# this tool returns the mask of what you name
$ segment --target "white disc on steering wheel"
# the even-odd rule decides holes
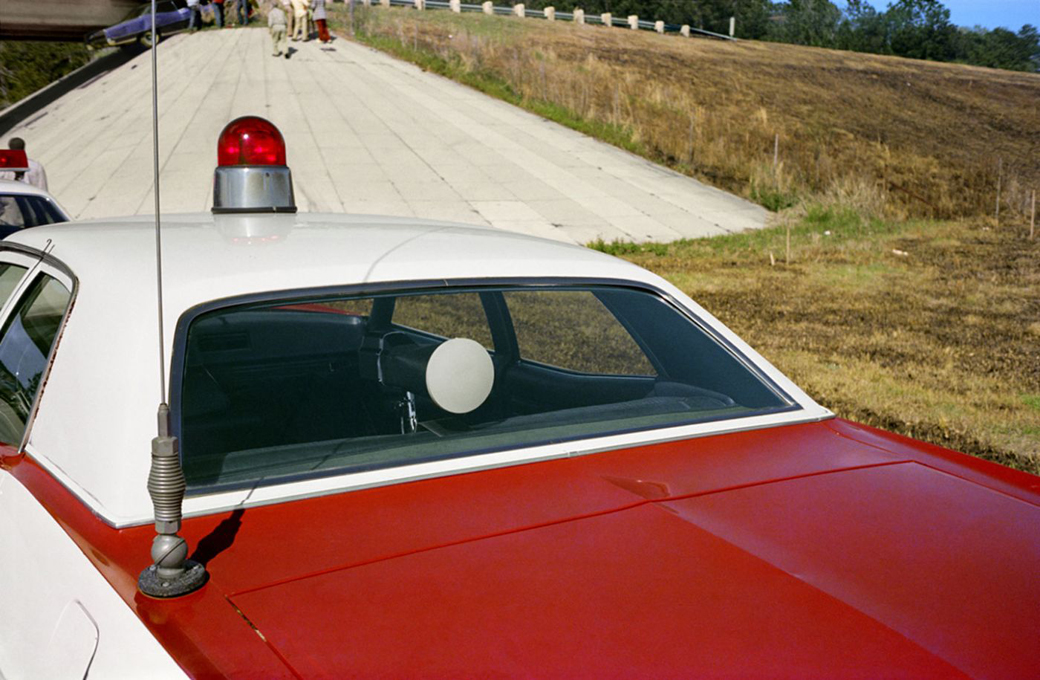
[[[446,341],[438,346],[429,359],[426,370],[426,388],[433,401],[443,410],[456,414],[469,413],[484,403],[491,391],[494,380],[494,366],[487,350],[476,341],[465,338],[457,338]]]

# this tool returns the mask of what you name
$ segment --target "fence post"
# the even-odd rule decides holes
[[[601,16],[601,20],[604,25],[608,28],[612,27],[612,13],[602,13]]]
[[[998,177],[996,195],[995,216],[996,226],[999,226],[1000,210],[1001,185],[1002,177],[1002,158],[998,158]]]
[[[663,20],[655,21],[654,27],[656,32],[660,34],[664,34],[665,28],[665,24]]]
[[[519,18],[523,18],[526,16],[525,11],[525,7],[523,3],[519,3],[513,6],[513,14]]]
[[[680,29],[680,34],[684,37],[689,38],[691,34],[689,25],[682,25]]]
[[[773,170],[774,178],[774,184],[778,184],[778,153],[779,137],[778,132],[776,135],[775,133],[774,144]]]
[[[555,8],[551,6],[544,8],[543,12],[545,17],[548,21],[555,21]]]
[[[1034,236],[1035,230],[1036,208],[1036,191],[1035,188],[1032,192],[1032,201],[1030,225],[1030,235],[1029,237],[1031,241]]]
[[[638,25],[639,20],[638,15],[628,15],[627,20],[629,25],[632,30],[637,30],[639,26]]]
[[[575,8],[573,11],[573,20],[575,24],[585,25],[585,14],[583,9],[579,8]]]

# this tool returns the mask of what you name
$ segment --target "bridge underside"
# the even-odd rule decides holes
[[[121,21],[134,7],[143,4],[138,0],[1,0],[0,5],[0,40],[47,40],[82,41],[87,34]]]

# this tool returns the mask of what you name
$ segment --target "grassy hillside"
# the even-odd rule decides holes
[[[1040,184],[1040,76],[774,44],[708,42],[627,31],[445,12],[375,11],[359,14],[360,40],[567,125],[779,210],[775,227],[750,233],[664,244],[589,244],[658,272],[704,305],[826,406],[844,416],[1040,474],[1040,237],[1028,240],[1025,219],[1028,191]],[[1001,225],[993,221],[998,165],[1002,168]],[[773,166],[775,135],[779,135],[778,166]]]
[[[1029,192],[1040,185],[1040,75],[751,41],[729,43],[571,24],[447,12],[375,9],[358,13],[358,39],[709,182],[778,210],[807,197],[837,193],[893,215],[941,218],[994,213],[998,172],[1000,167],[1004,214],[1026,215]],[[778,166],[773,167],[774,145],[778,138]]]
[[[668,244],[592,244],[599,248],[631,260],[669,279],[748,341],[817,400],[840,415],[1040,474],[1040,238],[1029,241],[1010,229],[994,230],[971,222],[867,221],[849,208],[812,205],[791,231],[791,263],[785,265],[787,232],[784,228]]]

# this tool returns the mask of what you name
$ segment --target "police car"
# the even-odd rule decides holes
[[[4,678],[84,677],[607,676],[1037,677],[1040,673],[1040,478],[836,418],[682,292],[650,272],[591,250],[496,230],[412,219],[296,213],[281,135],[266,120],[244,119],[231,123],[219,141],[213,213],[162,217],[160,258],[151,218],[112,219],[27,229],[0,244],[0,666]]]
[[[0,177],[0,239],[24,228],[69,221],[69,217],[65,211],[49,193],[25,182]],[[0,174],[11,176],[11,173],[23,173],[29,171],[29,162],[24,150],[16,150],[0,149]]]

